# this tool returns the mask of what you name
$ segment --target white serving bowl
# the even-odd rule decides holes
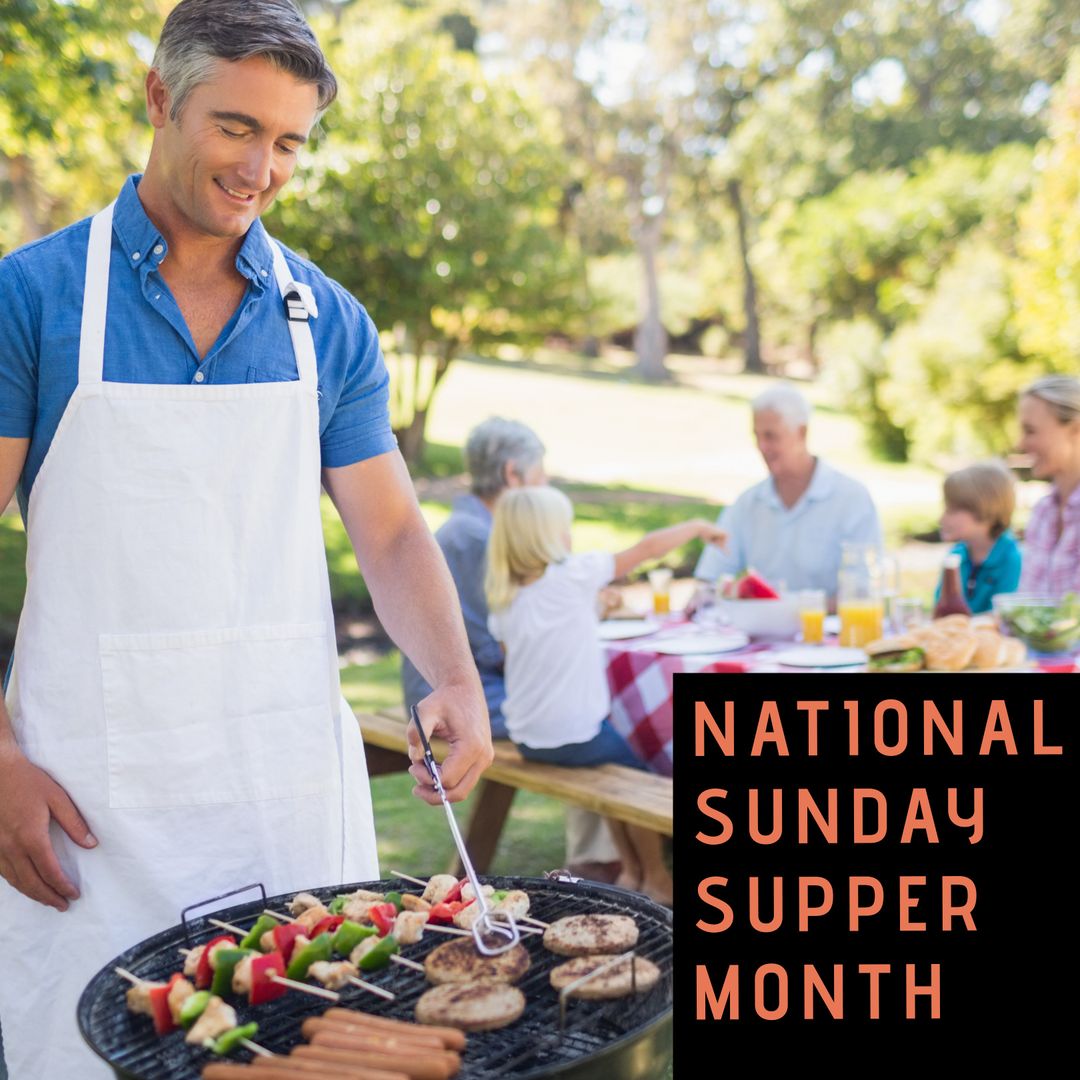
[[[800,631],[801,625],[798,607],[794,597],[784,596],[779,599],[739,599],[717,598],[716,609],[721,621],[728,624],[752,637],[794,638]]]

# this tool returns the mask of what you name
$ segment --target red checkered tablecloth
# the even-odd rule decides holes
[[[713,673],[780,672],[800,670],[778,664],[775,657],[792,648],[792,641],[755,642],[737,650],[720,654],[669,655],[654,650],[664,633],[684,630],[689,624],[673,621],[658,635],[606,644],[607,676],[612,700],[611,719],[615,729],[626,738],[640,758],[655,772],[670,776],[673,768],[673,720],[672,716],[673,676],[678,673]],[[1069,657],[1058,661],[1042,660],[1035,669],[1044,672],[1072,672],[1080,670]]]

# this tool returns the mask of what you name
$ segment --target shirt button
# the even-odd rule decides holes
[[[156,255],[160,255],[164,250],[163,245],[157,244],[153,249],[153,253]]]
[[[265,269],[261,269],[260,272],[261,276],[266,277],[267,275],[267,270]]]
[[[205,377],[203,371],[196,372],[194,377],[196,382],[202,383]]]
[[[141,256],[141,252],[137,251],[132,254],[133,261],[138,261]]]
[[[154,298],[156,299],[154,300],[160,300],[161,296],[161,294],[160,293],[156,293]]]

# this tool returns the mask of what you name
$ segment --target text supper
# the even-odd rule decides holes
[[[909,751],[929,756],[940,752],[960,756],[964,753],[965,723],[963,700],[954,700],[943,709],[931,699],[921,702],[921,718],[910,717],[908,707],[898,699],[886,699],[875,704],[871,718],[859,700],[843,701],[842,710],[849,757],[872,751],[891,758]],[[719,720],[704,701],[695,701],[695,756],[702,757],[715,750],[728,757],[735,757],[737,730],[742,741],[752,729],[751,758],[767,752],[780,757],[790,756],[788,733],[776,701],[765,700],[751,724],[737,722],[735,703],[726,700]],[[1005,700],[993,700],[986,714],[972,719],[967,738],[978,737],[978,755],[986,756],[995,752],[1015,757],[1020,751]],[[805,753],[811,757],[818,756],[821,729],[827,728],[830,737],[836,737],[834,706],[828,701],[812,700],[796,702],[796,716],[786,718],[786,723],[806,730]],[[1063,747],[1045,742],[1042,699],[1031,701],[1030,742],[1032,755],[1062,755]],[[821,718],[834,723],[821,725]],[[1025,716],[1024,734],[1029,725]]]

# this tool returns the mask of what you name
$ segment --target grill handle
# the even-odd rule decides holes
[[[267,898],[265,886],[260,882],[243,886],[225,893],[190,905],[183,909],[181,913],[181,919],[185,940],[188,948],[194,948],[194,943],[188,917],[190,912],[206,907],[216,902],[256,889],[260,891],[263,909],[267,906]]]

